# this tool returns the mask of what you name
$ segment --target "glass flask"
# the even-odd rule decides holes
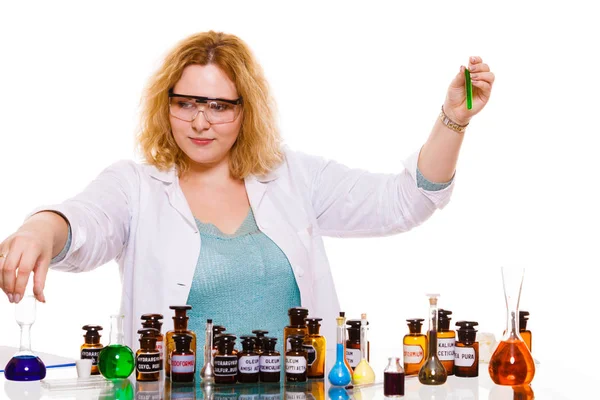
[[[361,316],[361,329],[360,333],[361,343],[361,359],[358,365],[356,366],[352,375],[352,380],[353,384],[357,385],[364,384],[370,384],[375,382],[375,373],[370,365],[367,360],[367,350],[368,346],[367,331],[367,316],[363,313]]]
[[[36,300],[34,296],[26,295],[19,303],[15,305],[15,319],[21,330],[20,346],[19,350],[11,359],[7,364],[4,370],[4,375],[7,380],[16,381],[34,381],[44,379],[46,375],[46,368],[42,360],[33,353],[31,349],[30,333],[32,324],[36,321]]]
[[[110,340],[109,345],[103,348],[99,355],[98,366],[100,372],[106,379],[125,379],[129,377],[135,368],[134,354],[130,348],[124,344],[123,323],[124,315],[113,315],[111,318]]]
[[[438,313],[437,298],[440,294],[428,294],[430,306],[429,315],[429,322],[427,354],[425,362],[421,367],[418,376],[419,381],[424,385],[440,385],[446,382],[447,378],[447,373],[445,368],[438,357],[437,333],[438,325]]]
[[[516,386],[529,384],[533,379],[535,372],[535,367],[533,359],[525,343],[519,333],[519,304],[524,274],[524,268],[508,268],[502,267],[502,275],[506,307],[506,326],[504,334],[500,342],[491,357],[489,365],[489,373],[492,380],[499,385],[505,385]]]
[[[350,383],[352,377],[350,371],[345,362],[344,335],[344,317],[336,317],[337,325],[337,331],[336,354],[336,360],[328,375],[329,382],[333,386],[344,386]]]

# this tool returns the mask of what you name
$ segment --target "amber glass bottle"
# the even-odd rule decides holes
[[[181,333],[172,335],[172,338],[175,348],[171,355],[171,361],[170,378],[172,382],[193,382],[195,375],[195,364],[196,366],[195,352],[191,349],[191,345],[193,337],[187,333]]]
[[[215,337],[218,343],[218,351],[214,358],[214,367],[215,383],[222,384],[232,384],[236,383],[238,370],[238,358],[234,351],[236,336],[229,334],[220,334]]]
[[[403,345],[404,365],[405,375],[418,375],[419,371],[425,360],[425,355],[427,348],[427,336],[421,333],[422,324],[425,319],[407,319],[409,331],[409,334],[405,335],[403,339]]]
[[[476,331],[474,327],[478,325],[478,323],[473,321],[460,321],[455,324],[460,328],[457,330],[458,340],[455,344],[455,353],[454,374],[458,377],[478,377],[479,359],[479,345],[476,339]]]
[[[530,352],[532,352],[532,338],[531,331],[526,329],[529,318],[529,311],[519,311],[519,333],[523,340],[527,346]]]
[[[355,319],[346,321],[348,337],[346,343],[346,358],[353,371],[361,360],[361,341],[360,337],[361,319]],[[370,343],[367,343],[367,361],[371,360],[370,359]],[[368,321],[366,325],[369,325]]]
[[[281,366],[281,354],[275,350],[277,338],[271,337],[263,337],[263,343],[264,347],[263,352],[260,356],[260,382],[280,382]]]
[[[156,337],[156,346],[160,354],[161,362],[161,371],[164,367],[164,336],[161,331],[163,315],[161,314],[145,314],[141,316],[142,324],[142,328],[150,328],[157,329],[158,333]]]
[[[290,319],[290,325],[284,328],[284,348],[287,352],[291,347],[288,337],[292,335],[299,335],[306,336],[308,332],[305,322],[305,319],[308,315],[308,310],[305,308],[296,307],[288,310],[288,315]]]
[[[98,367],[98,357],[100,352],[103,348],[103,346],[100,342],[101,335],[100,335],[99,331],[103,329],[101,326],[93,325],[86,325],[81,328],[86,331],[84,338],[84,343],[81,347],[80,359],[92,359],[92,364],[91,375],[97,375],[100,373]]]
[[[137,331],[140,336],[140,348],[136,353],[136,377],[137,381],[159,381],[161,361],[160,353],[157,348],[157,338],[159,334],[159,330],[152,328],[145,328]]]
[[[324,336],[320,335],[320,324],[321,318],[307,318],[306,322],[308,330],[308,335],[304,337],[304,342],[303,346],[307,353],[307,378],[322,378],[324,377],[326,350],[326,340]]]
[[[186,305],[184,306],[170,306],[169,308],[175,311],[175,316],[172,317],[174,322],[174,330],[166,332],[166,351],[164,359],[165,359],[165,374],[168,378],[171,372],[170,367],[170,358],[171,354],[175,349],[175,344],[173,338],[174,334],[188,334],[191,338],[190,350],[196,355],[196,334],[192,331],[187,329],[187,326],[189,318],[187,315],[187,310],[189,310],[193,307]]]
[[[240,338],[242,342],[242,351],[238,352],[238,382],[243,383],[255,383],[259,381],[260,365],[260,357],[255,351],[255,347],[257,338],[254,336],[241,336]]]
[[[446,370],[448,376],[453,375],[455,354],[454,353],[456,335],[454,330],[450,330],[450,324],[452,311],[440,309],[438,311],[438,332],[437,330],[438,357]]]
[[[300,335],[292,335],[287,338],[292,348],[286,352],[285,362],[286,378],[286,382],[305,382],[307,379],[307,353],[303,347],[304,336]]]
[[[255,352],[260,356],[264,350],[264,338],[269,332],[265,330],[253,330],[252,333],[255,334],[256,339]]]
[[[212,353],[213,357],[218,351],[218,346],[216,342],[216,338],[218,334],[219,335],[223,333],[225,333],[226,329],[224,326],[217,325],[213,325],[213,346]]]

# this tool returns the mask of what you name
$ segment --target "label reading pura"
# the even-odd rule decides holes
[[[302,374],[306,372],[307,363],[305,357],[300,356],[286,356],[285,367],[285,372],[293,374]]]
[[[455,338],[438,338],[438,357],[440,361],[454,361],[455,357],[454,353],[455,347]]]
[[[240,373],[248,374],[252,374],[259,373],[260,369],[259,355],[254,356],[243,356],[239,358],[238,364],[238,368]]]
[[[411,345],[403,345],[404,363],[407,364],[420,364],[424,357],[424,351],[421,346]]]
[[[94,366],[98,364],[98,358],[99,354],[102,349],[103,348],[93,348],[91,349],[85,349],[81,350],[81,359],[92,359],[92,365],[95,365]]]
[[[195,373],[195,355],[173,355],[171,358],[171,369],[173,373]]]
[[[303,349],[307,352],[307,362],[308,366],[312,366],[317,357],[317,353],[315,348],[311,345],[303,345]]]
[[[351,349],[347,348],[346,351],[346,358],[351,367],[354,368],[360,363],[361,358],[361,354],[360,349]]]
[[[260,371],[263,372],[280,372],[281,369],[280,364],[281,357],[279,356],[261,356],[260,359]]]
[[[161,364],[160,353],[156,352],[157,353],[142,353],[136,357],[136,370],[141,373],[154,373],[160,371]]]
[[[474,348],[470,347],[455,347],[455,366],[464,367],[472,367],[476,360],[475,352]]]
[[[222,376],[232,376],[237,375],[238,369],[238,360],[237,356],[233,356],[229,355],[230,356],[214,356],[214,371],[215,375]]]

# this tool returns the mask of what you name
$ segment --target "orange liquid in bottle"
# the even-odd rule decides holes
[[[514,386],[528,384],[532,381],[535,373],[535,366],[533,360],[525,343],[519,340],[512,339],[500,342],[490,361],[489,368],[490,378],[497,384]]]

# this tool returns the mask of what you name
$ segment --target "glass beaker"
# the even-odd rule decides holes
[[[46,368],[42,360],[33,353],[31,349],[31,342],[30,333],[31,327],[36,318],[36,300],[34,296],[26,295],[19,303],[15,305],[15,319],[21,329],[20,347],[18,351],[7,364],[4,371],[5,379],[13,381],[34,381],[44,379],[46,375]]]
[[[525,343],[519,333],[519,304],[524,274],[524,268],[510,268],[502,267],[502,275],[506,307],[506,326],[503,337],[492,355],[489,365],[489,373],[492,380],[499,385],[505,385],[516,386],[529,384],[533,379],[535,372],[535,367],[533,359]]]

